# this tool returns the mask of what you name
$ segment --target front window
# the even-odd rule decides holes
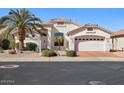
[[[64,22],[57,22],[58,25],[64,25]]]
[[[63,33],[55,33],[54,36],[57,37],[63,37]]]
[[[87,31],[93,31],[93,29],[94,28],[91,27],[87,28]]]

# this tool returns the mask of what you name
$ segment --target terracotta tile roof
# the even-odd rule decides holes
[[[71,23],[77,26],[81,26],[79,23],[75,22],[74,23],[71,19],[61,18],[56,18],[52,19],[48,22],[52,23],[63,22],[67,23]]]
[[[118,31],[113,33],[112,35],[111,33],[111,37],[119,37],[124,36],[124,29],[122,29]]]

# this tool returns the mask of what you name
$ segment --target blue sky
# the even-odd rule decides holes
[[[124,8],[28,8],[28,10],[35,14],[35,15],[43,20],[48,20],[54,18],[68,18],[73,20],[74,21],[78,22],[82,24],[89,23],[95,23],[100,25],[108,29],[113,31],[117,31],[124,28]],[[0,11],[0,17],[8,14],[8,13],[10,9],[8,8],[1,8]]]

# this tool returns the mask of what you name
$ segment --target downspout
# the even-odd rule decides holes
[[[43,56],[42,55],[41,51],[42,53],[41,48],[41,36],[39,42],[40,40],[39,44],[40,42],[39,51],[39,56]]]
[[[107,39],[105,37],[104,42],[104,53],[106,51],[106,47]]]
[[[114,50],[115,45],[114,44],[114,38],[112,38],[112,49]]]
[[[42,45],[42,40],[40,36],[40,45],[39,50],[40,48],[39,52],[41,53]]]

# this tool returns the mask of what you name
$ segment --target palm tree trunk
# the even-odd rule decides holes
[[[18,31],[19,43],[19,50],[22,52],[24,49],[24,43],[25,35],[25,31],[23,27],[20,27]]]

